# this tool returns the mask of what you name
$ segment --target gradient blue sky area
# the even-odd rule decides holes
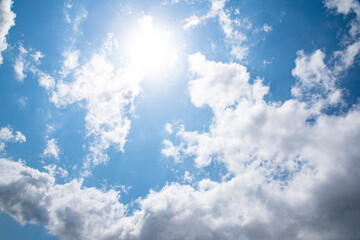
[[[48,1],[0,0],[0,54],[3,60],[0,66],[0,211],[0,239],[360,239],[360,192],[358,186],[360,178],[360,117],[359,98],[360,4],[358,0],[241,0],[169,0],[157,1],[115,0],[93,1]]]

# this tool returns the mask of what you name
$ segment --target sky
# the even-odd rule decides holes
[[[360,2],[356,0],[175,0],[148,1],[132,0],[77,0],[55,1],[0,0],[0,239],[127,239],[208,239],[279,239],[360,240],[360,82]]]

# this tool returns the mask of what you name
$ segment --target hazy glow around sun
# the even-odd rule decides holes
[[[128,37],[126,43],[126,50],[129,61],[132,66],[139,68],[146,74],[157,74],[165,71],[171,67],[177,59],[177,51],[171,36],[170,32],[154,24],[152,16],[145,15],[139,22]]]

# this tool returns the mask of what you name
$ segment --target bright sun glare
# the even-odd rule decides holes
[[[177,52],[175,47],[171,38],[170,32],[163,29],[153,24],[153,17],[145,15],[141,20],[140,23],[134,31],[129,37],[126,50],[128,54],[131,63],[134,67],[139,68],[147,74],[158,74],[164,72],[168,69],[173,65],[177,58]]]

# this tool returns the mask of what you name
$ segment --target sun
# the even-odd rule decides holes
[[[162,73],[171,68],[177,59],[177,51],[170,32],[154,24],[152,16],[144,15],[133,30],[128,36],[126,43],[126,52],[131,65],[146,74],[155,74]]]

